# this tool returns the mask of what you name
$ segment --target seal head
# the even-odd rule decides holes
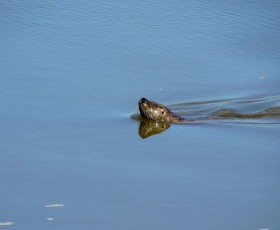
[[[165,106],[155,102],[149,100],[145,98],[141,98],[138,103],[139,107],[139,110],[142,117],[148,119],[152,120],[156,122],[160,122],[175,123],[179,122],[184,120],[184,119],[178,116],[173,113],[166,107]]]

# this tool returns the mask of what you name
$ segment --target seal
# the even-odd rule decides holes
[[[142,117],[143,118],[157,122],[177,123],[180,122],[185,121],[187,120],[177,115],[170,111],[167,107],[163,105],[149,100],[145,98],[141,98],[138,103],[139,107],[139,110]]]
[[[140,114],[142,118],[147,119],[151,121],[157,122],[176,123],[183,122],[185,123],[198,121],[203,120],[208,120],[231,119],[254,119],[266,117],[280,117],[280,107],[272,107],[264,110],[258,113],[248,114],[244,114],[236,112],[232,110],[226,109],[221,109],[217,111],[212,114],[205,117],[200,117],[184,118],[177,115],[172,112],[165,106],[156,102],[151,101],[145,98],[141,98],[138,103]]]

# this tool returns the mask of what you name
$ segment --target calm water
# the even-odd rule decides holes
[[[0,224],[3,229],[138,229],[253,230],[266,229],[275,230],[280,228],[280,185],[279,124],[223,124],[173,125],[163,133],[143,139],[138,135],[138,122],[129,117],[137,111],[137,101],[143,97],[170,105],[196,101],[231,100],[279,98],[280,74],[280,5],[279,1],[159,1],[154,0],[144,1],[31,1],[1,1],[0,6],[0,100],[1,104],[0,141],[0,172],[1,190]]]

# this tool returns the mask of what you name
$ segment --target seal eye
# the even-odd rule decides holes
[[[164,113],[166,112],[162,111],[162,115],[166,114]]]

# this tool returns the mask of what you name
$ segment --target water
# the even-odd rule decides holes
[[[271,229],[279,229],[280,186],[279,181],[279,125],[243,124],[218,124],[172,125],[166,132],[143,139],[138,134],[138,123],[129,117],[137,111],[137,101],[144,96],[168,105],[189,102],[269,98],[279,96],[280,26],[280,4],[276,1],[256,2],[230,1],[187,1],[81,1],[33,1],[1,1],[0,6],[0,73],[1,131],[0,160],[1,198],[0,221],[3,229],[208,229]]]

